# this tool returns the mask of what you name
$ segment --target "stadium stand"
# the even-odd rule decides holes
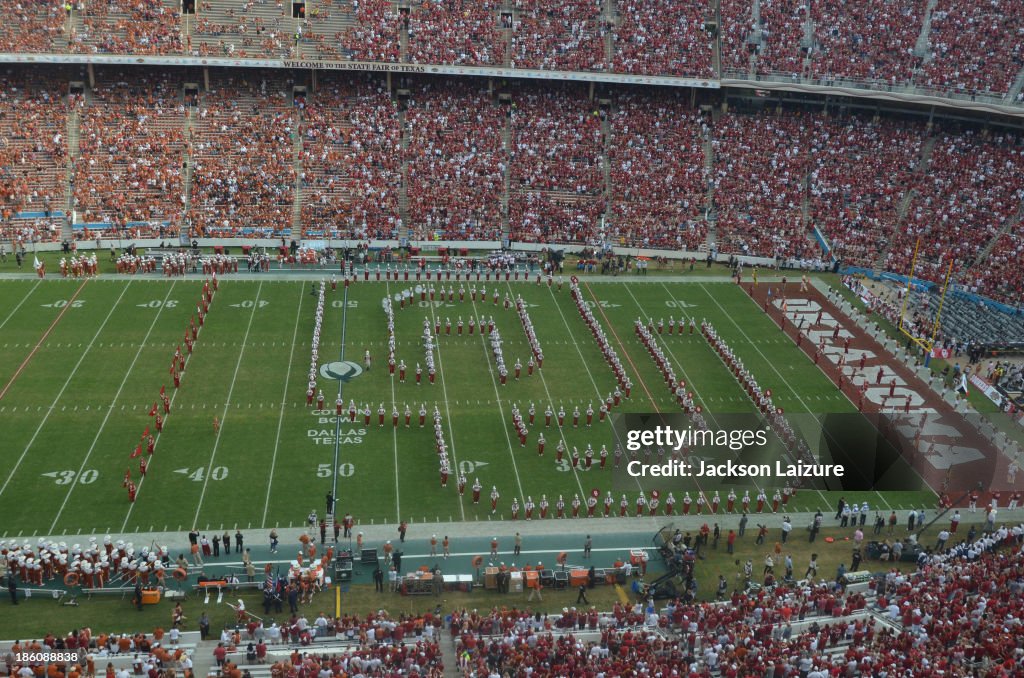
[[[813,72],[815,76],[831,79],[838,76],[844,79],[867,80],[881,80],[893,83],[903,83],[909,81],[920,60],[914,53],[915,44],[921,31],[923,16],[921,3],[910,0],[866,0],[854,3],[842,2],[838,0],[817,0],[810,4],[810,12],[814,27]]]
[[[603,148],[602,120],[578,87],[568,86],[561,88],[530,86],[523,87],[512,94],[511,185],[509,192],[512,238],[527,242],[587,242],[593,238],[595,226],[604,208],[601,156]]]
[[[709,8],[705,3],[666,3],[655,0],[620,0],[616,4],[618,17],[614,34],[616,48],[612,71],[649,75],[669,75],[708,78],[714,77],[711,40],[703,24]]]
[[[491,0],[480,2],[464,2],[460,0],[429,0],[413,4],[408,19],[408,57],[412,63],[495,66],[505,65],[505,42],[499,31],[499,11],[501,3]]]
[[[925,138],[923,127],[911,121],[874,121],[859,117],[841,120],[815,116],[810,141],[809,207],[811,220],[829,239],[835,255],[848,264],[873,267],[883,252],[898,215],[900,198],[908,190]],[[850,172],[850,162],[857,163],[858,171]]]
[[[922,83],[939,90],[961,93],[983,93],[1006,94],[1024,63],[1024,2],[1016,0],[995,3],[978,0],[939,0],[932,13],[929,45],[931,53],[923,68]]]
[[[608,155],[613,192],[609,217],[611,224],[608,234],[613,244],[664,249],[685,249],[696,252],[706,241],[706,223],[696,219],[703,209],[707,185],[703,139],[711,131],[705,122],[677,98],[653,97],[638,93],[630,93],[617,99],[610,117],[611,139]]]
[[[811,249],[803,222],[804,181],[808,167],[806,147],[810,126],[807,116],[792,114],[775,117],[753,117],[730,114],[723,117],[715,127],[714,149],[716,205],[720,211],[717,227],[717,247],[720,252],[776,257],[800,256]]]
[[[209,237],[279,237],[290,233],[294,200],[296,113],[290,104],[291,94],[289,84],[278,72],[248,72],[235,75],[220,75],[203,98],[192,125],[192,155],[194,167],[191,202],[188,214],[193,234]]]
[[[491,96],[475,82],[453,83],[438,81],[429,84],[413,96],[405,115],[410,137],[407,151],[409,163],[407,188],[412,239],[422,241],[437,238],[446,240],[499,240],[501,235],[501,206],[506,155],[500,130],[506,126],[506,116]]]
[[[65,52],[68,48],[67,31],[68,15],[60,3],[24,2],[26,3],[4,3],[4,19],[0,24],[0,52],[40,53],[45,52]]]
[[[232,3],[215,0],[198,0],[195,26],[188,45],[188,52],[195,56],[230,56],[239,58],[272,57],[285,57],[293,55],[294,23],[281,2],[259,2],[248,0]]]
[[[401,182],[401,133],[395,103],[381,83],[370,78],[332,76],[323,77],[315,94],[308,96],[302,114],[303,160],[302,195],[302,222],[304,238],[396,238],[399,226],[399,189]]]
[[[930,281],[943,282],[950,260],[956,273],[972,265],[983,248],[1017,212],[1024,197],[1024,152],[1018,139],[1009,136],[986,140],[971,131],[955,134],[946,133],[939,139],[931,153],[928,169],[915,184],[904,223],[897,234],[884,266],[889,270],[905,274],[910,272],[917,240],[922,239],[913,275]]]
[[[181,54],[183,50],[180,8],[182,3],[169,0],[89,0],[83,3],[80,11],[81,25],[70,39],[70,51],[78,53],[146,54],[144,55]]]
[[[183,158],[186,149],[184,129],[185,109],[180,88],[167,73],[153,72],[129,84],[123,74],[101,74],[101,78],[80,102],[78,113],[80,118],[79,151],[73,168],[74,205],[83,223],[94,224],[88,228],[92,235],[108,236],[111,229],[131,228],[136,237],[160,237],[176,233],[184,202]],[[85,229],[75,229],[76,237],[85,237]]]
[[[552,70],[601,71],[607,70],[606,39],[609,24],[602,14],[601,4],[590,0],[517,0],[510,65],[515,68]]]
[[[63,211],[65,204],[65,165],[68,156],[67,123],[68,118],[67,85],[45,74],[30,78],[24,71],[12,70],[0,76],[0,192],[0,239],[25,242],[46,242],[60,239],[60,219],[54,217],[54,213]]]

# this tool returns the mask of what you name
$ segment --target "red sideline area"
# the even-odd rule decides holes
[[[799,283],[755,284],[743,283],[743,289],[861,411],[868,413],[887,412],[907,443],[903,447],[908,462],[940,497],[940,501],[956,501],[970,488],[981,482],[980,505],[987,505],[994,496],[1003,495],[1004,506],[1008,494],[1022,490],[1022,479],[1008,475],[1009,459],[906,366],[891,355],[874,339],[812,285],[801,291]],[[969,499],[965,498],[960,503],[967,506]]]

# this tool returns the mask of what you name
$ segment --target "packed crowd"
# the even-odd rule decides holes
[[[610,207],[611,226],[606,232],[614,244],[638,247],[696,250],[706,239],[706,223],[695,219],[703,210],[707,185],[703,139],[710,134],[709,126],[677,99],[654,100],[638,95],[629,95],[618,99],[610,116],[611,144],[608,151],[614,193]]]
[[[699,78],[711,78],[715,76],[712,64],[712,38],[704,24],[710,8],[702,3],[668,3],[658,0],[620,0],[616,5],[619,19],[614,32],[615,44],[613,71],[633,74],[687,76]]]
[[[219,82],[212,83],[193,124],[195,139],[191,145],[194,164],[191,207],[188,215],[194,235],[209,237],[231,237],[236,232],[253,237],[274,237],[287,232],[291,225],[295,177],[293,136],[297,129],[294,111],[287,105],[287,83],[273,78],[273,74],[255,72],[223,77]]]
[[[501,226],[500,212],[504,173],[507,162],[501,131],[506,126],[506,117],[487,92],[463,83],[436,83],[415,94],[406,110],[405,119],[409,134],[407,191],[410,225],[414,240],[428,240],[437,236],[445,240],[500,240]]]
[[[604,37],[608,29],[607,23],[602,17],[601,4],[592,0],[516,0],[515,5],[517,11],[515,27],[512,37],[512,50],[510,65],[514,68],[552,70],[589,71],[601,71],[606,69]]]
[[[292,55],[294,35],[291,28],[294,24],[286,21],[284,3],[252,0],[241,0],[236,6],[223,7],[224,3],[215,3],[210,0],[197,0],[198,12],[193,31],[194,35],[188,38],[187,51],[194,56],[225,56],[241,58],[252,57],[286,57]]]
[[[847,3],[836,0],[817,0],[811,4],[811,16],[814,22],[815,44],[812,54],[814,76],[828,79],[836,77],[855,79],[881,80],[896,84],[909,81],[920,61],[913,53],[920,32],[923,15],[921,4],[911,0],[870,0],[854,3]]]
[[[498,11],[503,4],[496,0],[486,0],[482,2],[465,2],[461,0],[431,0],[414,4],[407,20],[408,36],[408,60],[414,63],[493,66],[503,66],[505,60],[504,39],[498,28],[499,22]]]
[[[184,51],[181,36],[181,18],[179,7],[160,0],[90,0],[78,3],[82,21],[82,28],[70,38],[69,45],[71,52],[88,53],[140,54],[147,55],[180,54]]]
[[[909,122],[872,121],[861,118],[838,120],[815,117],[809,141],[810,164],[809,169],[810,216],[813,222],[828,238],[835,256],[849,264],[872,267],[884,251],[897,219],[900,199],[910,187],[924,140],[924,129]],[[851,162],[863,169],[851,172]]]
[[[60,2],[20,2],[4,4],[4,19],[0,24],[0,52],[42,52],[61,51],[66,39],[67,14]]]
[[[802,207],[805,191],[804,183],[809,161],[805,144],[810,124],[807,116],[789,115],[782,117],[750,117],[732,114],[723,117],[715,127],[712,144],[715,161],[715,203],[719,211],[718,232],[719,251],[728,253],[779,257],[800,256],[811,249],[802,220]]]
[[[601,117],[579,90],[555,90],[548,88],[525,88],[515,94],[512,113],[511,181],[509,207],[512,235],[515,240],[531,242],[585,242],[591,235],[604,206],[602,197],[603,183],[601,155],[603,151],[604,136]]]
[[[74,203],[80,219],[86,223],[109,222],[116,228],[123,229],[130,222],[177,222],[184,206],[184,179],[181,167],[185,148],[184,122],[185,110],[180,98],[180,92],[167,76],[153,73],[141,85],[112,77],[108,83],[97,83],[88,102],[79,99],[80,130],[79,135],[79,153],[73,171]]]
[[[758,73],[782,72],[786,74],[799,76],[805,72],[804,60],[805,54],[801,47],[804,38],[809,4],[800,0],[767,0],[759,3],[760,17],[759,31],[761,38],[757,59],[757,69]],[[743,22],[753,27],[749,19]]]
[[[1018,223],[1017,228],[999,236],[993,248],[987,256],[984,267],[971,267],[959,281],[971,292],[992,298],[999,299],[1016,306],[1024,306],[1024,271],[1019,264],[1024,258],[1024,233]]]
[[[1000,95],[1006,94],[1024,64],[1024,3],[1020,0],[1006,0],[996,3],[979,0],[962,1],[940,0],[932,13],[929,39],[930,57],[924,65],[920,83],[937,89],[964,93],[991,92]]]
[[[302,114],[303,226],[308,236],[361,239],[396,238],[400,227],[399,196],[401,181],[401,131],[395,102],[379,80],[323,76],[315,95],[306,98]]]
[[[894,240],[885,265],[890,270],[905,274],[910,272],[918,237],[920,241],[914,276],[942,283],[951,261],[954,273],[972,266],[977,256],[1008,219],[1016,214],[1024,197],[1024,148],[1018,138],[1007,136],[985,139],[969,131],[957,135],[943,134],[933,149],[927,170],[914,185],[915,191],[902,227]]]
[[[352,59],[369,61],[398,62],[400,55],[400,44],[398,32],[399,18],[395,9],[395,3],[390,0],[353,0],[356,25],[350,29],[339,33],[335,37],[341,44],[344,50]]]

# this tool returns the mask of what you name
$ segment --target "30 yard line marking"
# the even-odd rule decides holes
[[[68,491],[50,527],[50,533],[53,533],[62,514],[77,484],[77,480],[81,475],[97,444],[108,420],[121,394],[126,383],[143,351],[144,347],[157,323],[166,303],[161,303],[142,342],[126,372],[97,431],[93,441],[86,454],[75,477],[69,485]],[[173,281],[169,287],[163,301],[167,301],[177,282]]]
[[[297,305],[295,322],[285,381],[273,454],[268,479],[264,511],[260,525],[265,528],[271,490],[276,464],[276,459],[279,448],[284,414],[288,396],[288,391],[291,371],[292,371],[297,334],[300,319],[305,288],[303,284],[299,284],[299,301]]]
[[[261,280],[256,291],[255,302],[252,307],[236,365],[229,388],[224,409],[222,414],[213,449],[205,476],[203,486],[194,517],[193,524],[197,523],[208,486],[220,439],[226,426],[231,400],[236,382],[238,373],[244,357],[247,341],[249,336],[256,310],[259,306],[259,301],[263,283]]]
[[[2,400],[10,388],[23,371],[29,362],[62,318],[68,309],[72,308],[72,304],[77,298],[88,282],[88,279],[83,281],[67,303],[61,309],[50,325],[44,332],[37,343],[25,358],[0,392],[0,400]]]
[[[59,402],[68,386],[89,353],[96,340],[102,332],[126,292],[132,281],[129,281],[122,290],[121,294],[111,306],[110,310],[89,344],[79,357],[78,361],[68,375],[62,387],[54,400]],[[51,408],[47,411],[21,455],[11,470],[6,481],[0,488],[0,496],[4,492],[31,448],[40,432],[45,425],[55,408]],[[69,303],[65,308],[71,307]]]
[[[39,285],[41,284],[42,280],[38,280],[28,292],[8,315],[0,325],[0,329],[3,329],[10,320],[15,314],[34,292]]]

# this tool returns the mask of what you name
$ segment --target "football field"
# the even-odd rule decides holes
[[[614,490],[616,512],[621,491],[612,486],[613,458],[588,470],[554,458],[560,439],[569,450],[615,446],[609,421],[572,427],[572,409],[598,405],[616,386],[616,378],[570,297],[569,288],[513,281],[435,282],[435,299],[421,301],[416,282],[361,282],[326,293],[318,366],[351,361],[345,381],[318,378],[326,399],[324,412],[305,404],[316,299],[312,282],[270,277],[221,280],[190,355],[182,343],[204,286],[201,279],[0,280],[0,513],[6,517],[0,536],[234,528],[299,527],[311,509],[323,513],[325,496],[336,484],[339,514],[349,511],[363,523],[484,521],[509,518],[511,499],[546,495],[553,508],[557,498]],[[632,329],[636,318],[709,320],[786,413],[856,412],[856,408],[742,290],[727,282],[674,282],[636,279],[583,281],[582,291],[634,385],[620,412],[680,412],[657,367]],[[757,410],[699,332],[657,336],[664,352],[714,425],[715,417]],[[493,304],[493,292],[523,296],[544,356],[543,367],[527,377],[528,339],[515,309]],[[469,317],[493,317],[510,372],[517,358],[524,364],[521,378],[501,385],[487,335],[468,331]],[[387,373],[387,321],[381,301],[413,289],[413,303],[395,307],[396,358],[409,366],[404,384]],[[143,479],[133,454],[146,428],[155,433],[151,410],[163,386],[171,402]],[[930,492],[867,492],[845,496],[882,510],[935,504]],[[418,426],[420,407],[440,411],[454,475],[442,489],[431,419]],[[424,322],[442,327],[435,349],[437,379],[416,384],[415,364],[424,364]],[[790,510],[833,510],[839,494],[807,490],[794,497]],[[532,402],[538,417],[523,448],[511,423],[514,404],[526,415]],[[484,486],[479,505],[457,491],[458,471]],[[348,421],[348,401],[373,410],[370,424]],[[175,390],[169,368],[179,346],[188,363]],[[567,411],[566,426],[544,427],[544,409]],[[133,505],[121,483],[128,469],[139,490]],[[339,423],[333,412],[339,389],[347,411]],[[500,493],[497,511],[492,514],[489,495],[493,485]],[[543,457],[537,454],[537,437],[542,431],[548,443]],[[486,288],[486,300],[469,298],[472,288]],[[361,371],[365,351],[373,356],[372,370]],[[640,483],[628,494],[631,516]],[[403,425],[406,405],[413,411],[411,427]],[[440,288],[453,288],[454,299],[440,298]],[[401,412],[400,426],[392,427],[392,409]],[[377,425],[380,406],[386,410],[385,426]],[[455,328],[460,317],[468,324],[460,336]]]

